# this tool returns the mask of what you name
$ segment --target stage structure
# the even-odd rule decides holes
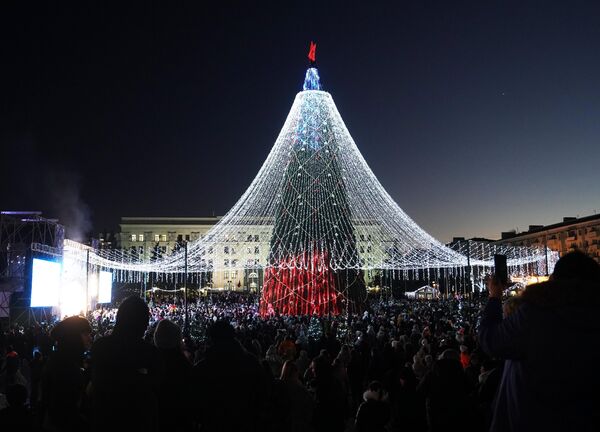
[[[367,164],[344,123],[330,93],[324,91],[315,61],[316,45],[311,43],[310,66],[306,72],[303,88],[296,96],[283,127],[263,165],[246,191],[226,215],[202,238],[186,244],[179,252],[145,261],[132,251],[99,250],[85,251],[72,242],[64,248],[65,256],[112,271],[116,279],[128,282],[145,281],[150,273],[160,280],[201,279],[201,273],[217,271],[263,272],[264,276],[260,313],[307,314],[333,314],[358,309],[366,294],[363,272],[376,270],[391,272],[396,278],[434,280],[451,275],[473,276],[471,269],[478,268],[478,276],[492,270],[494,253],[507,254],[509,270],[515,275],[551,273],[558,255],[546,249],[510,247],[471,242],[466,249],[454,250],[437,241],[414,222],[385,190]],[[241,259],[241,252],[260,239],[269,238],[267,260]]]
[[[33,249],[46,249],[57,250],[61,256],[64,239],[64,227],[55,219],[48,219],[43,217],[41,211],[0,211],[0,318],[7,318],[11,321],[20,321],[24,316],[28,321],[31,317],[29,313],[30,293],[28,289],[28,266],[31,262]],[[32,244],[37,246],[32,248]]]

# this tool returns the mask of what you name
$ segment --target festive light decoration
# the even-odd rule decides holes
[[[478,276],[492,270],[494,253],[507,254],[509,271],[515,275],[542,274],[552,271],[557,254],[547,249],[504,246],[465,241],[453,248],[443,245],[418,226],[398,205],[378,181],[357,147],[339,113],[331,95],[322,89],[318,71],[312,63],[306,74],[302,92],[298,93],[276,142],[252,183],[234,206],[205,236],[187,245],[187,260],[183,250],[146,260],[134,251],[92,250],[71,241],[65,241],[64,254],[70,259],[84,261],[100,269],[113,271],[115,279],[133,282],[147,280],[148,273],[155,273],[158,279],[177,280],[184,271],[196,275],[217,270],[265,271],[261,313],[312,314],[340,313],[364,296],[363,270],[392,271],[395,276],[402,278],[434,279],[449,275],[465,275],[465,269],[479,268]],[[252,247],[263,252],[254,256],[241,252]]]
[[[310,59],[311,65],[315,63],[316,61],[316,43],[315,43],[311,41],[308,56],[309,61]]]
[[[323,330],[321,321],[314,317],[312,317],[309,324],[308,329],[308,337],[316,341],[317,341],[321,338],[323,334]]]

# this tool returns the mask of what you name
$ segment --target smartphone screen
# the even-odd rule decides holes
[[[506,255],[496,254],[494,257],[494,268],[495,266],[494,272],[499,281],[504,284],[508,284],[507,256]]]

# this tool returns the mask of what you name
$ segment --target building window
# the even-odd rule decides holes
[[[251,254],[251,247],[247,247],[247,254]]]
[[[229,247],[227,246],[224,247],[224,252],[225,254],[229,254]]]
[[[232,279],[236,279],[237,277],[237,270],[232,270],[230,273],[230,278]]]
[[[154,236],[154,241],[156,242],[160,241],[160,235],[156,234]]]
[[[253,237],[252,235],[248,235],[247,240],[247,242],[252,242]]]
[[[257,246],[255,246],[254,251],[255,254],[259,254],[260,252],[260,248]]]
[[[224,279],[229,279],[229,271],[224,271]]]
[[[139,234],[139,241],[142,242],[144,241],[144,234]]]
[[[136,242],[137,240],[137,236],[136,234],[132,234],[131,236],[131,240],[132,242]]]
[[[178,242],[182,242],[183,240],[183,235],[177,235],[177,240]]]
[[[161,241],[167,241],[167,235],[165,234],[161,234]]]
[[[224,266],[229,266],[229,259],[225,259],[224,262]]]
[[[190,241],[190,235],[185,235],[185,239],[186,241]]]
[[[258,235],[254,235],[254,241],[257,242],[259,241],[259,236]]]
[[[138,247],[139,255],[143,255],[144,253],[144,247],[142,246],[140,246]]]

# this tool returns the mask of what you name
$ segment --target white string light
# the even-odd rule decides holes
[[[330,94],[320,90],[305,90],[298,93],[276,142],[250,186],[228,213],[203,237],[188,244],[187,270],[191,273],[276,267],[309,268],[316,253],[320,258],[327,248],[330,270],[399,270],[404,272],[422,269],[456,269],[470,266],[493,267],[493,254],[498,253],[507,254],[509,268],[527,272],[544,268],[547,261],[550,272],[557,257],[556,253],[542,249],[471,243],[469,255],[464,246],[453,249],[442,244],[417,225],[398,205],[382,186],[364,159],[344,123]],[[142,259],[136,252],[118,250],[94,250],[89,253],[90,264],[125,274],[133,272],[165,274],[183,273],[186,264],[183,250],[151,261]],[[64,251],[71,259],[86,260],[87,249],[72,241],[66,241]],[[259,262],[242,253],[245,248],[260,245]],[[306,259],[289,260],[289,256],[298,256],[300,251]],[[318,72],[313,68],[309,78],[318,79]],[[335,239],[325,246],[324,239]]]

